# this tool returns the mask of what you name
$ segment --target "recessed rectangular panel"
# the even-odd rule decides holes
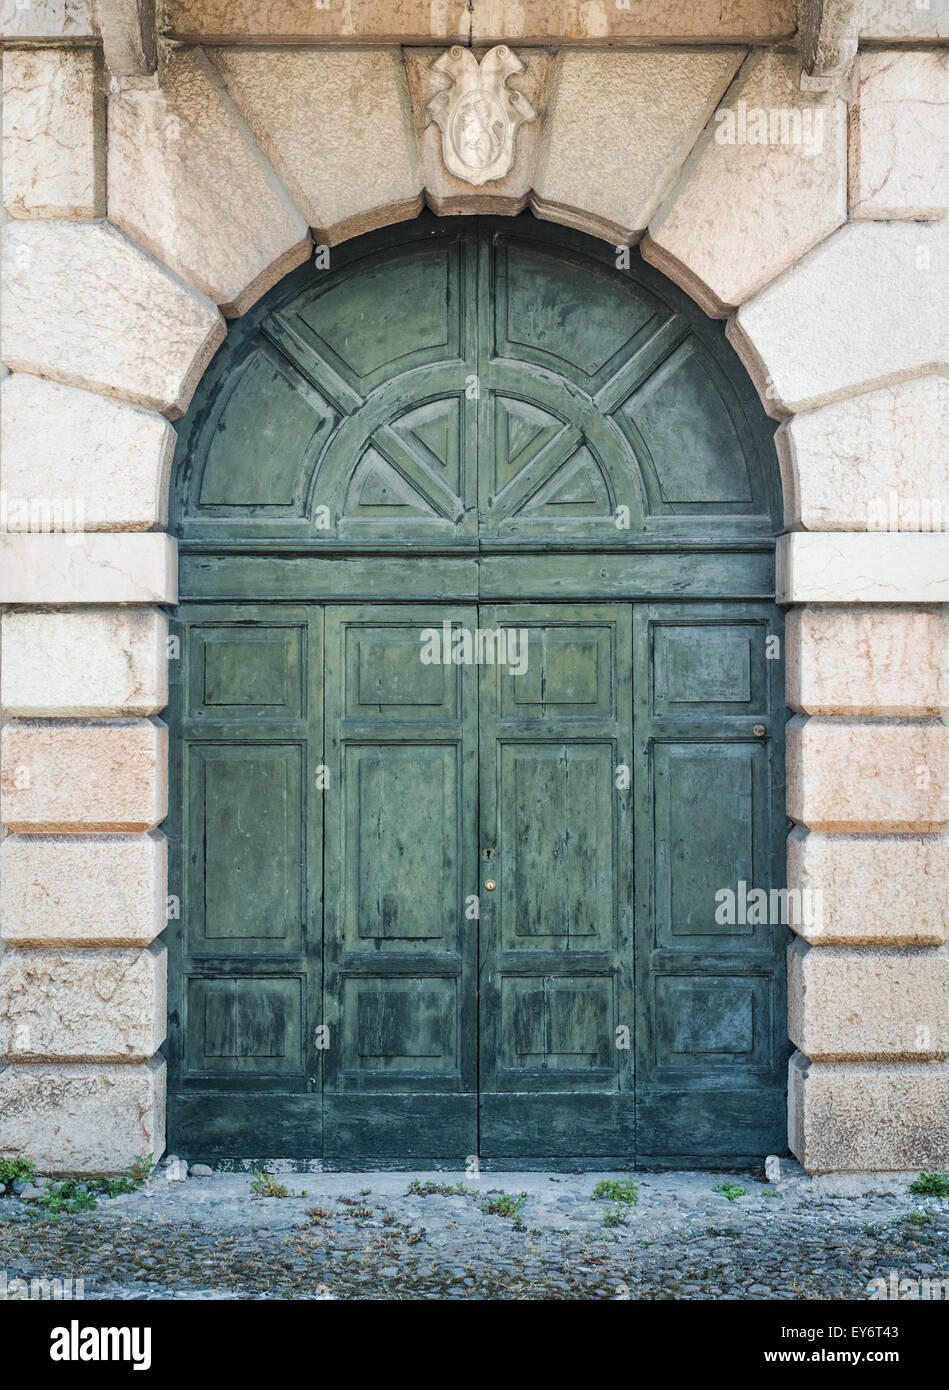
[[[303,716],[306,660],[306,634],[302,624],[269,626],[246,623],[242,625],[199,626],[192,629],[189,702],[189,717],[216,719],[245,718],[298,718]]]
[[[767,629],[763,623],[726,624],[720,623],[656,624],[652,627],[653,657],[653,712],[657,717],[708,718],[717,714],[741,714],[754,708],[756,712],[766,708],[765,672]]]
[[[614,1064],[613,1034],[614,1022],[613,979],[609,978],[508,976],[501,982],[500,1063],[507,1070],[529,1069],[574,1070],[610,1067]]]
[[[755,924],[739,911],[739,883],[754,884],[755,852],[754,798],[755,765],[764,755],[763,747],[749,743],[660,743],[655,746],[655,803],[656,945],[689,946],[691,937],[744,938],[755,936]],[[735,911],[728,920],[728,899],[716,895],[727,892],[735,893]]]
[[[770,1059],[772,978],[768,975],[658,975],[655,979],[656,1039],[656,1063],[660,1065],[700,1068],[711,1065],[733,1068],[754,1064],[767,1064]]]
[[[188,921],[192,950],[213,944],[215,949],[281,947],[287,949],[299,946],[304,900],[305,867],[303,851],[302,750],[299,746],[225,743],[192,746],[190,772],[192,786],[189,837],[194,850],[190,870]]]
[[[500,674],[500,714],[502,718],[583,718],[611,718],[615,709],[613,627],[579,624],[547,625],[503,623],[501,627],[518,635],[512,661],[511,638],[506,638],[506,662]],[[525,668],[521,674],[512,674],[512,666]]]
[[[413,744],[356,745],[346,749],[344,763],[344,833],[350,842],[346,849],[345,939],[347,946],[371,946],[373,942],[432,942],[449,949],[457,937],[462,900],[459,872],[462,848],[459,842],[460,752],[458,746]]]
[[[749,438],[744,410],[722,369],[693,333],[673,350],[655,372],[620,407],[621,427],[630,430],[630,423],[645,444],[646,488],[653,510],[661,515],[674,508],[712,514],[725,512],[729,507],[746,512],[753,503],[753,486],[749,463]]]
[[[433,646],[426,634],[430,631],[441,635],[440,623],[430,628],[423,623],[374,625],[348,624],[345,630],[346,692],[345,717],[362,719],[383,716],[389,719],[455,718],[458,699],[459,670],[457,666],[422,659],[433,654]]]
[[[298,1073],[302,1067],[302,980],[296,977],[250,976],[233,976],[225,978],[191,978],[188,987],[188,1066],[191,1071],[234,1074],[259,1073]]]
[[[612,743],[503,743],[501,749],[499,802],[503,809],[498,850],[502,943],[507,949],[536,947],[542,938],[556,940],[560,949],[571,944],[609,948],[614,942],[614,863],[612,789],[613,749]]]
[[[347,978],[343,985],[343,1015],[347,1022],[342,1034],[342,1065],[346,1072],[354,1071],[363,1075],[375,1072],[446,1072],[458,1068],[458,1004],[456,979],[440,977],[397,978]]]

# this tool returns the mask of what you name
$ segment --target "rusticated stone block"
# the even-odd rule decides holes
[[[5,497],[5,529],[15,531],[53,529],[58,506],[87,531],[137,531],[163,528],[167,519],[167,490],[176,437],[170,424],[159,414],[31,375],[17,373],[5,379],[0,390],[0,428],[1,434],[0,481]]]
[[[140,950],[7,949],[0,960],[0,1054],[16,1062],[59,1061],[146,1061],[157,1051],[166,1034],[166,952],[164,946],[155,944]]]
[[[832,834],[808,833],[799,827],[790,833],[787,844],[787,888],[809,894],[807,901],[814,905],[811,921],[791,922],[794,931],[815,945],[941,945],[949,936],[949,838],[944,836]]]
[[[851,114],[850,167],[851,215],[855,218],[906,219],[941,218],[949,208],[949,54],[944,47],[925,50],[863,51],[856,56],[856,99]]]
[[[157,1057],[144,1064],[13,1064],[0,1071],[0,1153],[32,1160],[47,1174],[82,1173],[94,1176],[126,1171],[135,1158],[150,1154],[160,1157],[165,1145],[165,1059]]]
[[[789,1147],[810,1173],[877,1170],[896,1171],[945,1170],[949,1165],[949,1064],[942,1062],[920,1063],[812,1063],[799,1052],[792,1056],[789,1069]]]
[[[65,611],[10,609],[2,615],[3,662],[0,671],[0,703],[9,717],[95,717],[152,715],[166,706],[168,693],[167,618],[163,612],[147,609],[107,609],[90,608]]]
[[[92,218],[104,215],[104,145],[101,115],[101,87],[95,50],[87,48],[68,49],[7,49],[3,59],[3,202],[8,213],[14,218]]]
[[[813,1062],[867,1060],[911,1061],[949,1058],[949,950],[815,947],[798,940],[788,950],[788,1030],[791,1041]]]
[[[786,657],[787,701],[794,710],[814,715],[936,717],[949,708],[949,616],[933,608],[877,607],[859,606],[840,608],[810,605],[789,611],[786,622]]]
[[[167,841],[159,832],[146,835],[113,834],[90,836],[9,835],[0,845],[0,935],[11,945],[60,946],[146,946],[165,929],[167,913]]]
[[[942,531],[949,529],[949,380],[925,376],[795,415],[779,427],[775,439],[784,482],[785,524],[788,529],[885,532]]]
[[[804,720],[792,719],[787,730],[787,810],[790,817],[811,829],[829,832],[930,832],[942,829],[949,821],[949,725],[934,721],[891,721],[812,718]]]
[[[155,827],[167,814],[167,727],[155,720],[120,720],[108,722],[74,721],[25,721],[6,724],[2,732],[2,820],[11,830],[39,832],[146,831]]]

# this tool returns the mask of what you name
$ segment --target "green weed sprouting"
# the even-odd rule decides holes
[[[638,1186],[632,1179],[623,1181],[617,1180],[602,1180],[597,1182],[594,1188],[593,1195],[593,1200],[606,1200],[627,1205],[635,1205],[638,1201]]]
[[[915,1194],[935,1196],[941,1198],[949,1198],[949,1176],[939,1173],[929,1173],[921,1172],[920,1177],[910,1185],[910,1191]]]

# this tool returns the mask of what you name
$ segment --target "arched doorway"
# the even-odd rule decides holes
[[[213,1160],[289,1157],[340,1166],[458,1164],[473,1153],[493,1167],[742,1162],[785,1147],[784,926],[720,919],[718,892],[781,886],[784,829],[781,615],[774,605],[774,539],[781,511],[772,425],[721,329],[635,254],[618,270],[612,248],[530,218],[442,220],[426,217],[334,250],[332,269],[300,268],[232,327],[181,426],[171,513],[182,551],[169,834],[182,918],[170,924],[169,1135],[172,1146]]]

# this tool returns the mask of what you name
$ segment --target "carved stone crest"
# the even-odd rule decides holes
[[[521,93],[507,87],[510,75],[524,70],[524,64],[504,45],[493,47],[479,63],[471,51],[456,45],[441,56],[433,66],[433,71],[451,77],[452,87],[437,93],[428,103],[427,109],[442,131],[442,152],[446,167],[454,176],[476,185],[503,178],[513,166],[517,131],[523,122],[535,120],[537,112]]]

